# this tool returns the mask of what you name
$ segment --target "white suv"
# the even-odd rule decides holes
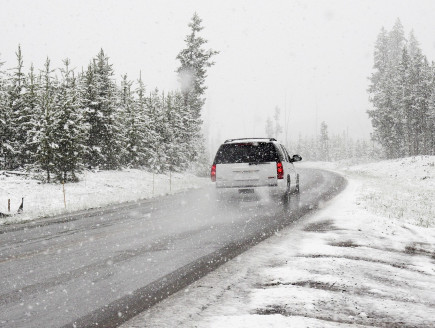
[[[216,188],[221,189],[236,188],[241,192],[247,191],[250,192],[258,188],[269,188],[273,194],[279,193],[286,196],[293,192],[299,192],[299,177],[292,163],[302,160],[301,156],[297,155],[290,157],[284,146],[279,143],[273,138],[243,138],[226,140],[219,148],[215,157],[211,170],[211,177],[212,181],[216,182]]]

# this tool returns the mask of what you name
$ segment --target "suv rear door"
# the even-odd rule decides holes
[[[296,171],[293,164],[290,160],[290,158],[289,153],[288,153],[286,148],[282,145],[280,145],[284,155],[284,157],[285,165],[284,163],[285,169],[284,168],[285,175],[290,175],[290,178],[291,186],[294,186],[296,183]]]
[[[238,143],[228,143],[221,145],[216,155],[214,163],[216,166],[216,187],[221,188],[236,187],[241,188],[267,186],[273,186],[277,184],[276,163],[280,160],[277,150],[272,142],[240,142]]]

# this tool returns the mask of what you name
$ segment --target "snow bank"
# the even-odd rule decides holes
[[[424,227],[435,227],[435,156],[422,156],[393,160],[355,166],[348,168],[345,172],[350,176],[364,181],[361,193],[358,200],[365,208],[374,213],[397,220],[403,223],[408,223]]]
[[[320,168],[327,169],[342,173],[348,178],[356,179],[363,182],[357,202],[373,213],[392,218],[403,223],[408,223],[425,227],[435,227],[435,156],[418,156],[413,157],[349,166],[344,162],[339,163],[319,162],[312,162],[301,164],[305,167]]]
[[[153,173],[140,170],[130,169],[119,171],[102,171],[96,172],[86,171],[80,178],[80,183],[68,183],[64,185],[66,207],[64,201],[63,186],[58,184],[44,184],[39,181],[27,178],[23,176],[10,175],[0,171],[0,212],[7,213],[7,200],[11,199],[11,211],[15,214],[24,196],[24,213],[6,218],[0,218],[0,224],[31,220],[39,217],[48,216],[124,202],[129,201],[134,201],[172,193],[191,188],[196,188],[209,183],[209,179],[196,177],[195,175],[174,173],[170,175],[155,174],[153,179]]]

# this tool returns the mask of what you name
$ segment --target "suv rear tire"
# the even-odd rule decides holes
[[[287,187],[285,193],[284,192],[283,199],[284,203],[288,203],[290,201],[291,193],[291,181],[290,176],[287,176]]]
[[[300,185],[299,178],[299,174],[297,174],[296,179],[296,183],[295,194],[299,194],[300,192]]]

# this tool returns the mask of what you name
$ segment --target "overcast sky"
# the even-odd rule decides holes
[[[209,40],[208,46],[221,52],[215,59],[216,65],[209,69],[207,81],[207,101],[204,113],[209,133],[214,143],[233,137],[260,136],[265,135],[265,122],[268,116],[272,117],[276,106],[280,107],[283,118],[285,110],[290,116],[289,138],[315,134],[321,121],[326,121],[332,134],[346,131],[355,138],[368,137],[371,130],[366,111],[370,106],[367,93],[368,77],[372,71],[374,43],[382,25],[389,31],[399,17],[407,34],[412,28],[424,52],[430,61],[435,60],[435,1],[401,1],[395,0],[353,1],[296,1],[292,0],[274,1],[221,1],[127,1],[76,1],[30,1],[0,0],[0,61],[6,61],[5,68],[14,67],[16,46],[21,43],[26,70],[32,61],[36,67],[41,68],[46,57],[50,58],[54,67],[60,67],[62,59],[68,57],[80,71],[103,48],[113,65],[118,80],[126,72],[131,79],[137,80],[140,71],[149,90],[155,88],[170,90],[179,88],[175,71],[178,65],[175,57],[184,45],[184,38],[189,31],[187,25],[195,10],[203,20],[202,36]]]

